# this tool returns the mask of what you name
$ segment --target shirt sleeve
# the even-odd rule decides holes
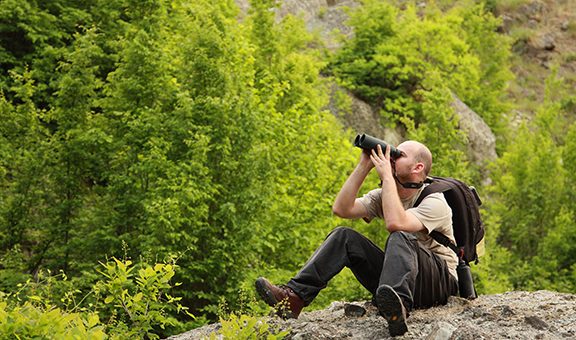
[[[451,225],[452,212],[445,199],[443,193],[433,193],[424,198],[420,204],[416,207],[406,210],[411,213],[420,220],[429,233],[436,229],[443,229],[447,225]],[[443,233],[445,232],[442,230],[438,230]]]
[[[370,191],[364,195],[358,200],[362,203],[366,209],[368,215],[363,218],[369,224],[373,218],[378,217],[383,218],[382,206],[382,202],[381,195],[382,189],[375,189]]]

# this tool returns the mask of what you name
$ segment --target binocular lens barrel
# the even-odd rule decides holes
[[[367,150],[375,149],[377,145],[381,146],[383,152],[386,150],[387,143],[379,139],[366,134],[358,134],[355,139],[354,146]],[[402,156],[402,152],[397,149],[390,144],[390,154],[391,158],[398,158]]]

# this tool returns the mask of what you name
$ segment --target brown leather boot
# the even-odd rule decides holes
[[[273,285],[269,281],[262,277],[260,277],[255,281],[256,290],[265,302],[269,305],[277,308],[277,315],[284,319],[293,318],[298,318],[299,315],[304,306],[304,301],[290,288],[284,285],[278,286]]]

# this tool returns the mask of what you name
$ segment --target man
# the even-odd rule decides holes
[[[456,295],[458,291],[456,268],[457,258],[454,252],[436,242],[428,234],[435,229],[455,242],[452,227],[452,212],[442,193],[433,193],[424,198],[417,208],[412,207],[425,186],[424,182],[432,167],[432,155],[427,147],[415,141],[406,141],[396,148],[403,154],[396,159],[390,160],[390,146],[383,152],[380,146],[370,152],[363,151],[359,163],[342,187],[333,204],[333,213],[344,218],[362,218],[369,223],[374,217],[382,217],[390,234],[384,251],[361,234],[349,228],[339,227],[332,231],[296,276],[283,286],[275,286],[262,277],[256,281],[256,288],[261,297],[272,307],[284,303],[283,316],[297,318],[303,307],[309,305],[328,281],[345,267],[349,267],[361,284],[373,294],[373,299],[380,313],[387,320],[390,336],[403,335],[407,330],[406,319],[409,311],[414,308],[425,308],[446,303],[450,295]],[[367,175],[374,167],[381,180],[381,189],[372,190],[362,197],[358,197],[359,190]]]

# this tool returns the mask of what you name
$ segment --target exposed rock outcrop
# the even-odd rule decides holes
[[[352,93],[333,84],[330,95],[330,100],[328,108],[332,114],[336,116],[345,128],[348,128],[357,133],[365,133],[378,138],[384,139],[389,143],[393,145],[399,144],[402,140],[402,133],[397,129],[390,128],[383,123],[379,114],[375,109],[365,102],[355,97]],[[350,102],[349,107],[344,109],[338,106],[337,99],[341,96],[346,96]]]
[[[576,295],[556,293],[548,291],[536,292],[510,292],[502,294],[480,296],[477,300],[470,301],[455,297],[451,298],[447,305],[424,310],[414,310],[408,319],[409,332],[398,338],[403,339],[562,339],[576,338]],[[302,313],[299,319],[283,321],[277,317],[264,318],[271,326],[283,330],[290,330],[287,339],[385,339],[390,338],[385,320],[377,314],[377,310],[369,303],[352,303],[356,308],[350,308],[349,303],[335,302],[328,309]],[[214,324],[190,331],[169,339],[174,340],[201,339],[218,330],[219,324]]]
[[[497,157],[496,148],[496,137],[490,128],[478,114],[473,111],[454,94],[452,106],[459,118],[459,129],[465,132],[468,139],[468,154],[471,161],[481,169],[486,169],[486,162],[494,161]],[[488,173],[484,178],[488,179]]]

